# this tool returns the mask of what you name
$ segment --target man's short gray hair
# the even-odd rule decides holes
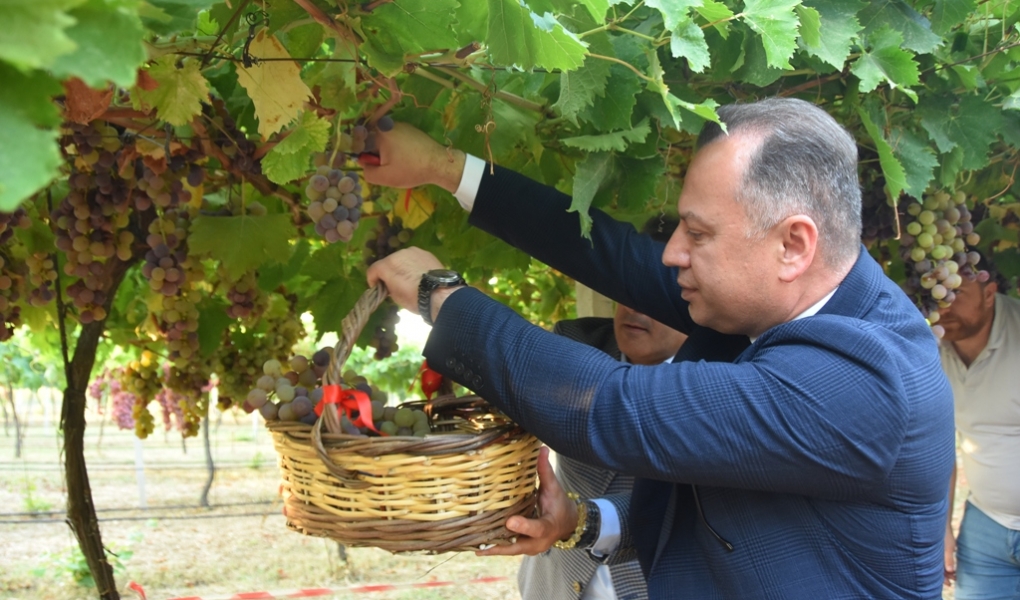
[[[831,266],[839,266],[854,261],[859,254],[861,231],[861,195],[857,171],[858,150],[854,138],[822,109],[806,101],[789,98],[774,98],[748,104],[736,104],[720,107],[717,112],[731,134],[748,134],[760,136],[761,140],[744,173],[737,199],[743,206],[752,224],[749,236],[759,237],[785,218],[799,213],[812,217],[819,229],[819,251],[822,259]],[[709,122],[703,129],[697,141],[700,148],[725,135],[719,125]]]

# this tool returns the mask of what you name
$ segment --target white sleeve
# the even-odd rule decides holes
[[[462,207],[469,212],[472,210],[484,172],[486,163],[482,159],[466,153],[465,159],[465,163],[460,183],[454,195]]]
[[[593,555],[600,558],[607,556],[615,551],[620,541],[621,534],[619,516],[613,503],[605,499],[598,498],[591,500],[598,506],[600,513],[600,529],[598,538],[590,550]]]

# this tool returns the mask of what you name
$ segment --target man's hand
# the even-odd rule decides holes
[[[458,188],[463,171],[465,159],[464,153],[456,150],[447,150],[422,131],[403,123],[397,123],[390,132],[376,132],[376,140],[379,156],[379,164],[375,166],[362,161],[364,179],[371,184],[397,188],[410,188],[429,183],[435,184],[452,193]]]
[[[517,541],[510,545],[495,546],[486,550],[475,552],[479,556],[504,555],[535,555],[547,551],[557,540],[565,540],[572,535],[577,526],[578,516],[576,503],[569,498],[560,486],[549,461],[549,448],[543,447],[540,451],[537,467],[540,484],[538,504],[540,515],[536,520],[514,515],[506,520],[506,528],[510,531],[518,534]]]
[[[951,528],[947,526],[944,545],[944,585],[951,585],[956,579],[956,541]]]
[[[398,251],[372,264],[367,271],[368,286],[371,287],[381,280],[386,285],[390,295],[399,306],[414,313],[418,314],[418,288],[423,274],[430,270],[444,267],[434,255],[417,247],[410,247]]]

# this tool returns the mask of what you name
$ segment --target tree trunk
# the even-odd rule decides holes
[[[5,402],[0,401],[0,409],[2,409],[4,421],[4,431],[5,437],[9,437],[10,433],[9,432],[9,418],[8,413]]]
[[[202,426],[206,464],[208,472],[208,477],[201,494],[200,503],[203,507],[209,508],[208,495],[214,480],[215,472],[215,468],[211,452],[210,437],[210,427],[211,425],[207,408],[207,413],[203,418]]]
[[[10,411],[12,415],[15,428],[15,458],[21,458],[21,447],[22,438],[20,421],[17,414],[14,396],[14,391],[12,386],[9,382],[6,390],[10,407]]]
[[[66,383],[61,414],[61,427],[63,432],[67,497],[67,523],[77,539],[97,588],[100,600],[119,600],[120,596],[115,582],[112,567],[106,557],[93,501],[84,454],[84,437],[86,425],[86,393],[90,377],[96,358],[96,349],[105,327],[105,320],[92,322],[81,326],[73,357],[66,368]],[[115,294],[130,264],[116,261],[111,272],[111,283],[105,308],[108,314]]]

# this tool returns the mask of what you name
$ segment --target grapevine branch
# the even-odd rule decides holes
[[[342,26],[330,17],[310,0],[294,0],[294,2],[303,8],[318,23],[334,31],[341,39],[359,46],[361,41],[355,33],[346,27]]]
[[[497,91],[491,95],[516,106],[537,112],[548,118],[554,118],[557,116],[546,106],[528,100],[507,92],[501,91]],[[450,68],[442,67],[431,67],[438,71],[454,78],[468,85],[481,93],[485,93],[488,88],[483,84],[460,72]]]

